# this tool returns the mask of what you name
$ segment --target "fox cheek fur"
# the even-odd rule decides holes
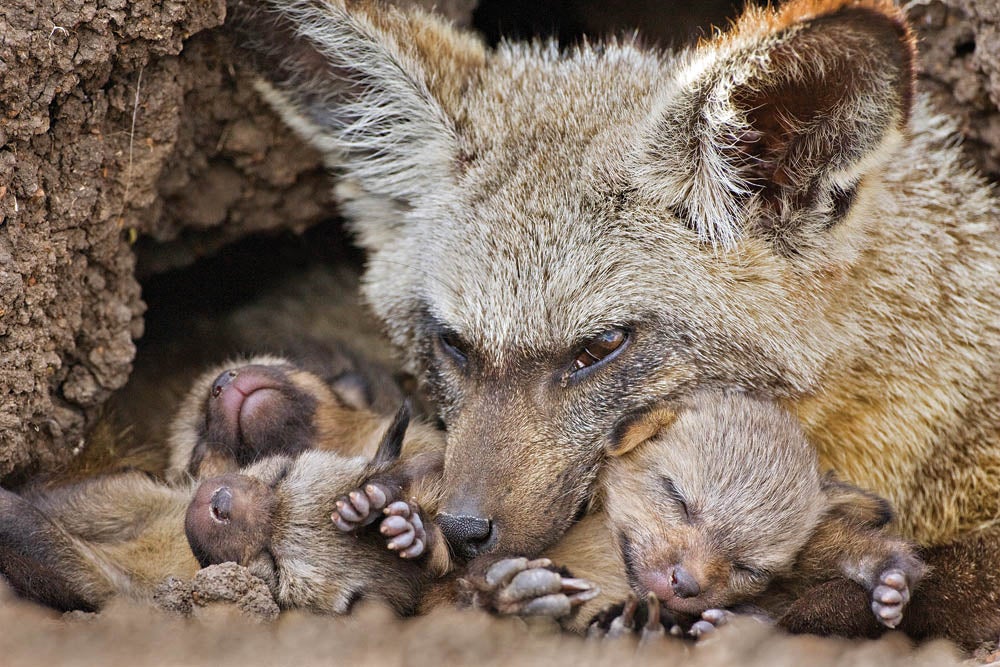
[[[484,550],[538,552],[567,526],[592,488],[593,471],[623,414],[702,389],[743,389],[784,401],[802,421],[824,464],[904,509],[900,530],[926,544],[941,544],[996,517],[1000,488],[978,472],[997,466],[999,301],[991,287],[998,266],[997,208],[982,180],[961,168],[951,124],[913,94],[914,43],[900,11],[884,0],[794,0],[778,10],[750,10],[725,34],[677,54],[652,52],[626,40],[560,52],[554,44],[506,44],[493,51],[430,15],[363,2],[258,1],[236,5],[234,25],[269,81],[260,87],[270,102],[344,177],[336,187],[359,242],[370,253],[363,291],[410,367],[440,397],[449,434],[445,476],[452,493],[441,509],[456,519],[449,528],[472,556]],[[629,348],[576,382],[561,380],[587,342],[617,327],[635,332]],[[442,333],[459,346],[464,365],[434,349]]]

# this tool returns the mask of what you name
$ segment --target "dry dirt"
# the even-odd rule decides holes
[[[0,360],[0,479],[10,482],[69,458],[79,447],[87,424],[93,422],[101,404],[128,380],[135,352],[134,340],[143,335],[145,309],[136,275],[136,247],[144,276],[186,264],[248,234],[279,229],[297,232],[334,216],[327,179],[314,154],[289,134],[252,91],[250,74],[239,69],[224,29],[225,0],[15,0],[0,3]],[[451,0],[437,4],[464,23],[471,17],[472,0]]]
[[[417,619],[399,620],[384,608],[363,604],[351,617],[319,617],[303,612],[284,612],[273,623],[256,607],[229,601],[203,585],[209,600],[196,604],[196,612],[166,613],[132,603],[120,602],[98,615],[75,613],[60,617],[0,593],[0,661],[6,667],[104,664],[108,667],[184,666],[242,667],[249,664],[306,665],[509,665],[586,667],[592,665],[679,665],[694,667],[737,664],[776,667],[853,665],[857,667],[936,666],[961,665],[959,656],[945,642],[934,642],[915,649],[902,636],[889,636],[877,641],[858,642],[810,637],[781,636],[753,620],[722,629],[716,637],[698,646],[670,638],[639,649],[632,640],[593,642],[571,636],[553,635],[549,626],[492,618],[478,613],[441,609]],[[204,575],[208,580],[241,579],[236,572]]]

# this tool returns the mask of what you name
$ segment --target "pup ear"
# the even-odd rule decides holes
[[[614,457],[620,457],[638,446],[654,437],[660,432],[672,425],[677,418],[677,413],[669,408],[665,407],[658,407],[651,410],[645,410],[627,415],[618,422],[611,434],[606,450],[607,455]]]
[[[461,157],[454,122],[463,86],[486,59],[483,44],[451,28],[445,21],[416,10],[406,13],[387,5],[339,0],[239,0],[231,3],[233,29],[265,79],[257,88],[291,127],[322,153],[328,165],[342,173],[348,180],[338,194],[347,199],[346,213],[359,215],[354,221],[361,245],[376,247],[399,221],[399,214],[416,199],[451,184]]]
[[[894,520],[894,512],[889,502],[883,498],[871,492],[842,481],[832,472],[827,472],[821,482],[821,486],[828,498],[828,515],[845,519],[853,524],[875,529],[884,527]]]
[[[785,250],[836,224],[851,208],[859,181],[901,136],[909,117],[914,85],[914,40],[900,10],[887,0],[793,0],[777,11],[752,8],[728,32],[694,50],[654,117],[639,172],[642,187],[661,193],[660,197],[705,240],[728,245],[745,233],[762,233]]]
[[[392,422],[383,435],[372,461],[373,466],[391,463],[399,459],[403,444],[403,440],[411,418],[411,405],[410,400],[406,399],[397,411]]]

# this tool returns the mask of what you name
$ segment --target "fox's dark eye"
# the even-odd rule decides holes
[[[612,358],[621,350],[628,339],[628,332],[618,327],[604,332],[590,340],[577,355],[570,373],[576,373]]]
[[[443,350],[458,363],[463,365],[467,362],[468,358],[464,343],[458,335],[452,332],[446,332],[439,335],[439,341]]]

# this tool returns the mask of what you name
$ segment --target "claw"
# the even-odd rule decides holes
[[[576,578],[563,578],[561,591],[568,594],[590,591],[594,588],[593,584],[587,580]]]
[[[652,642],[657,641],[665,636],[665,631],[660,619],[660,602],[655,593],[651,592],[647,594],[647,620],[641,632],[640,643],[645,644]]]
[[[599,640],[605,638],[606,634],[607,634],[598,621],[593,621],[588,627],[586,636],[588,640]]]
[[[607,634],[607,638],[618,638],[632,633],[634,629],[634,617],[638,607],[638,601],[634,594],[630,593],[626,601],[621,614],[613,620]]]

